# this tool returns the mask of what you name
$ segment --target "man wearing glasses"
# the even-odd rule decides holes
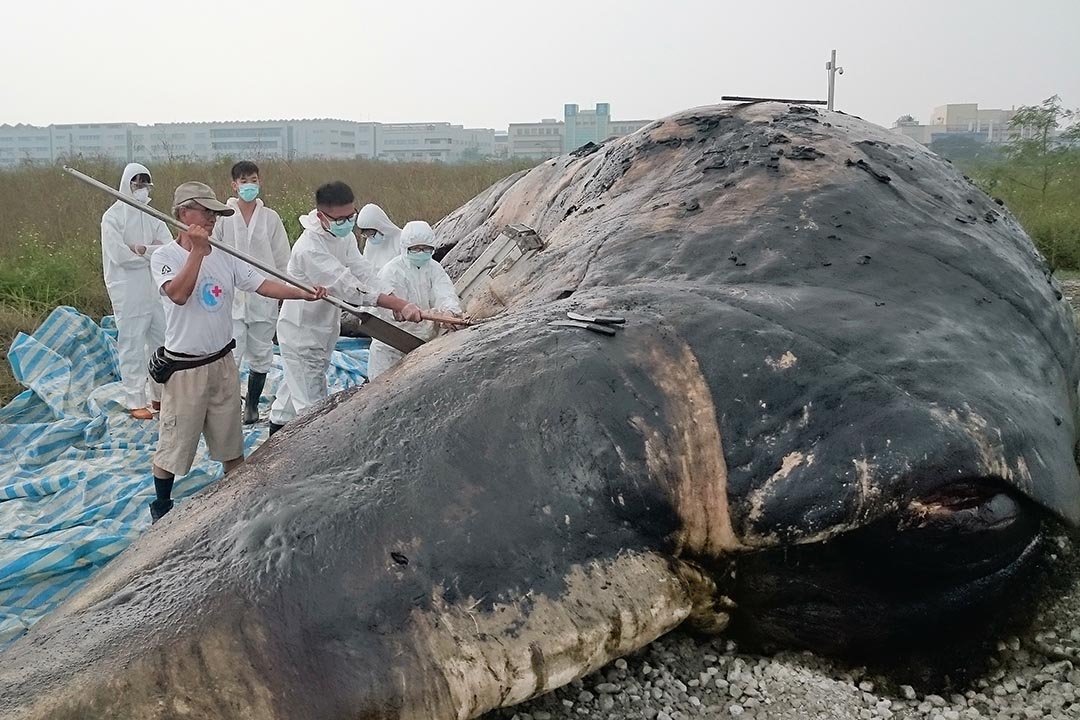
[[[326,297],[326,289],[316,285],[314,294],[262,276],[252,266],[208,244],[217,217],[233,215],[235,209],[218,201],[211,187],[199,182],[186,182],[176,188],[172,213],[190,229],[179,234],[177,240],[156,250],[151,259],[151,269],[160,291],[166,322],[164,346],[155,353],[150,368],[163,384],[158,446],[152,463],[156,497],[149,507],[154,522],[172,508],[171,492],[175,476],[189,473],[201,436],[205,438],[211,459],[222,462],[226,473],[244,461],[239,376],[232,350],[235,346],[232,319],[233,295],[238,289],[271,298],[309,302]]]
[[[393,311],[395,319],[413,322],[422,321],[419,306],[393,295],[393,286],[379,279],[376,268],[360,254],[353,231],[358,213],[353,192],[347,184],[337,181],[322,185],[315,193],[316,209],[299,219],[304,231],[293,246],[288,266],[289,275],[308,284],[325,286],[331,294],[353,304],[383,307]],[[284,371],[284,378],[270,411],[270,434],[328,395],[326,375],[331,355],[340,333],[340,310],[328,303],[309,304],[285,300],[278,318],[277,335]]]
[[[165,321],[150,270],[149,260],[155,248],[172,241],[171,234],[163,222],[118,200],[102,216],[101,233],[103,272],[117,328],[117,350],[125,405],[133,418],[144,420],[152,419],[153,413],[147,406],[147,362],[151,354],[161,343],[164,337]],[[137,163],[128,163],[123,172],[118,191],[142,203],[148,203],[152,186],[150,173],[146,167]],[[151,382],[149,386],[154,409],[159,407],[160,387]]]

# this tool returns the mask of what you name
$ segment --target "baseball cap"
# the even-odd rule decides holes
[[[226,216],[234,214],[235,210],[227,205],[218,201],[212,188],[203,182],[190,181],[181,184],[175,189],[173,207],[175,208],[192,201],[213,212]]]

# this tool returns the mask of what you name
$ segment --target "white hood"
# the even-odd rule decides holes
[[[408,247],[415,245],[429,245],[435,248],[435,233],[429,224],[424,221],[409,221],[402,230],[399,241],[400,243],[400,251],[402,255],[407,255]]]
[[[130,186],[131,181],[136,175],[143,174],[152,177],[149,171],[144,165],[137,163],[128,163],[124,168],[118,190],[122,194],[132,198],[133,196]]]
[[[356,227],[361,230],[371,228],[375,229],[384,235],[392,238],[402,231],[391,222],[389,218],[383,209],[377,205],[369,203],[363,206],[358,215],[356,223]]]
[[[312,210],[309,213],[298,218],[301,225],[305,230],[320,231],[329,234],[322,225],[318,217],[318,210]]]

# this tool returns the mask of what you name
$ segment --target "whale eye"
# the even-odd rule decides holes
[[[995,478],[972,478],[942,486],[911,499],[894,514],[823,542],[775,548],[741,557],[736,568],[736,622],[753,642],[814,648],[819,651],[845,654],[850,651],[874,653],[890,645],[902,645],[930,637],[974,638],[995,624],[989,620],[1007,595],[1018,590],[1035,565],[1044,512]]]
[[[408,565],[409,561],[407,557],[401,553],[395,552],[391,552],[391,558],[398,564],[404,566]]]

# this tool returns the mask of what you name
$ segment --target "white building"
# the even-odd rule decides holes
[[[599,143],[628,135],[649,124],[651,120],[612,120],[610,114],[610,104],[598,102],[593,110],[582,110],[575,104],[564,105],[564,119],[560,121],[553,118],[544,119],[537,123],[510,123],[507,141],[509,157],[542,161],[574,150],[590,142]]]
[[[510,157],[542,161],[563,154],[564,122],[553,119],[544,119],[538,123],[513,123],[509,124],[508,141],[508,151]]]
[[[498,158],[505,158],[509,157],[509,134],[505,132],[496,131],[494,135],[494,155]]]
[[[143,162],[158,163],[179,160],[208,160],[222,158],[328,158],[332,159],[377,158],[392,160],[458,162],[495,156],[495,130],[468,128],[448,123],[388,124],[327,119],[295,120],[222,122],[218,123],[167,123],[143,126],[132,123],[53,125],[47,127],[0,125],[0,168],[12,167],[24,162],[51,163],[80,156],[105,157],[118,162]]]
[[[377,158],[382,160],[412,162],[459,162],[463,160],[489,158],[495,156],[495,131],[491,129],[470,129],[444,122],[434,123],[406,123],[380,124],[377,130]]]
[[[14,166],[24,162],[51,162],[55,160],[51,129],[19,124],[14,126],[8,125],[0,125],[0,167]]]
[[[1016,110],[988,109],[980,109],[976,103],[944,104],[934,108],[931,114],[929,123],[921,124],[909,115],[901,116],[892,126],[893,131],[911,138],[922,144],[927,145],[941,138],[965,136],[978,141],[990,143],[1006,143],[1018,137],[1029,136],[1025,128],[1014,128],[1009,125]]]

